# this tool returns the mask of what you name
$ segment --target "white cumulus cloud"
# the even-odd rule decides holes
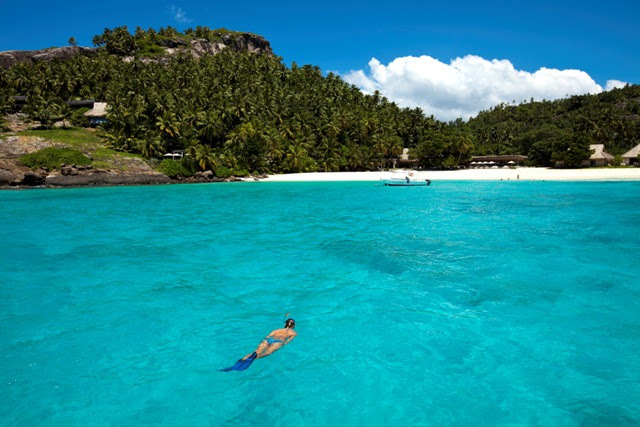
[[[169,12],[178,23],[188,23],[192,21],[192,19],[188,18],[186,14],[181,8],[174,5],[169,6]]]
[[[616,88],[623,88],[629,83],[618,80],[608,80],[606,83],[605,88],[606,92]]]
[[[355,70],[341,76],[348,82],[357,86],[365,93],[371,93],[377,90],[389,99],[404,107],[419,107],[428,115],[432,114],[441,120],[452,120],[460,117],[466,119],[475,116],[479,111],[488,109],[500,103],[519,103],[532,98],[539,101],[544,99],[551,100],[573,95],[602,92],[603,88],[599,85],[584,71],[568,69],[564,70],[542,68],[532,73],[516,69],[509,60],[487,60],[479,56],[469,55],[455,59],[447,64],[429,56],[424,55],[419,57],[410,56],[397,58],[385,65],[373,57],[369,63],[370,73],[360,70]],[[606,90],[616,87],[623,87],[626,83],[611,79],[606,86]]]

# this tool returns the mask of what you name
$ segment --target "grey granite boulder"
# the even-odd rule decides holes
[[[0,169],[0,186],[7,186],[12,185],[12,183],[21,181],[23,176],[22,174],[18,174],[14,172],[2,169]]]
[[[222,37],[222,41],[227,47],[237,51],[248,51],[252,53],[265,54],[273,54],[270,44],[265,38],[251,33],[243,33],[238,35],[226,35]]]
[[[50,61],[55,59],[66,60],[70,59],[77,55],[91,55],[95,53],[96,49],[92,48],[77,46],[64,46],[66,47],[54,48],[50,48],[38,50],[22,51],[17,50],[0,52],[0,67],[8,68],[18,63],[32,61],[32,62],[45,61]]]

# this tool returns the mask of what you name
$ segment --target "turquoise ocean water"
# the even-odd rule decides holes
[[[0,191],[0,423],[4,425],[267,425],[290,426],[339,425],[638,425],[640,421],[640,183],[468,182],[434,182],[430,188],[388,188],[369,183],[250,183],[15,191]],[[285,312],[296,318],[298,338],[272,356],[256,361],[246,372],[218,372],[252,350],[268,332],[281,326]]]

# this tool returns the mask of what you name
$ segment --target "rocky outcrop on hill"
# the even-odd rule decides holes
[[[273,55],[270,43],[263,37],[249,33],[240,33],[236,34],[229,34],[222,36],[220,41],[210,42],[204,39],[192,39],[189,43],[181,38],[166,39],[161,41],[160,45],[165,51],[166,57],[142,59],[146,62],[167,62],[167,58],[185,52],[190,52],[196,59],[208,54],[215,54],[223,50],[228,49],[239,52],[245,51],[258,54]],[[17,50],[0,52],[0,67],[8,68],[20,62],[27,62],[50,61],[55,59],[66,60],[78,55],[94,55],[98,49],[78,46],[67,46],[65,47],[44,49],[40,50],[22,51]],[[135,57],[125,57],[125,61],[132,61]]]
[[[96,50],[92,48],[77,46],[64,46],[66,47],[54,48],[50,48],[38,50],[27,50],[23,51],[17,50],[0,52],[0,67],[8,68],[18,63],[25,62],[29,62],[50,61],[55,59],[66,60],[78,55],[89,55],[94,54]]]
[[[243,178],[231,176],[226,178],[217,178],[212,170],[197,172],[195,176],[173,180],[163,174],[156,171],[140,158],[124,156],[110,160],[113,168],[109,169],[95,168],[91,165],[83,166],[63,164],[59,170],[50,170],[44,169],[32,170],[22,165],[19,160],[22,155],[34,152],[47,147],[65,147],[63,143],[51,141],[41,137],[17,135],[9,135],[0,138],[0,188],[33,187],[69,187],[160,184],[178,183],[200,183],[256,181],[268,177],[264,175]]]
[[[41,170],[39,171],[33,171],[19,164],[18,159],[4,158],[0,158],[0,188],[5,187],[28,186],[28,187],[37,186],[41,186],[45,184],[46,172]],[[1,144],[4,141],[0,141]]]
[[[171,57],[180,54],[188,52],[195,58],[200,58],[206,55],[214,55],[226,49],[238,52],[246,51],[251,53],[269,55],[273,55],[270,43],[263,37],[247,33],[235,35],[226,35],[221,38],[221,41],[211,42],[204,39],[192,39],[189,44],[182,39],[171,39],[162,41],[161,46],[165,51],[165,57],[143,58],[138,59],[145,63],[153,62],[164,63],[168,63]],[[135,60],[134,56],[124,57],[124,61],[129,62]]]
[[[173,182],[167,176],[156,171],[139,158],[122,157],[113,161],[115,166],[119,166],[122,170],[111,170],[95,169],[89,166],[63,165],[59,171],[50,171],[42,169],[32,170],[21,165],[19,160],[20,156],[48,147],[61,147],[66,145],[58,142],[49,141],[41,137],[10,135],[0,139],[0,187],[32,187],[36,186],[59,187],[86,186],[161,184]]]
[[[260,36],[248,33],[244,33],[236,35],[226,35],[222,37],[223,44],[229,48],[236,51],[247,51],[253,53],[273,55],[273,52],[269,42],[264,38]]]
[[[0,187],[7,186],[16,186],[21,185],[25,182],[32,183],[39,185],[44,182],[43,173],[36,173],[21,165],[18,160],[21,155],[33,152],[48,146],[41,138],[28,138],[16,136],[10,136],[0,140]],[[33,184],[24,184],[25,185],[31,185]]]
[[[246,33],[236,35],[225,35],[220,42],[212,42],[202,39],[195,39],[191,41],[190,51],[195,57],[200,57],[206,54],[215,54],[225,49],[229,49],[240,52],[245,51],[252,53],[272,55],[273,53],[270,44],[267,40],[260,36]]]
[[[0,187],[3,187],[19,185],[30,171],[26,168],[20,166],[15,162],[5,159],[0,159]]]

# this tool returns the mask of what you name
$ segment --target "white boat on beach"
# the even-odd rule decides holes
[[[389,177],[381,180],[384,186],[400,187],[413,186],[428,186],[431,184],[431,180],[428,179],[424,180],[418,180],[416,173],[409,171],[393,171]]]

